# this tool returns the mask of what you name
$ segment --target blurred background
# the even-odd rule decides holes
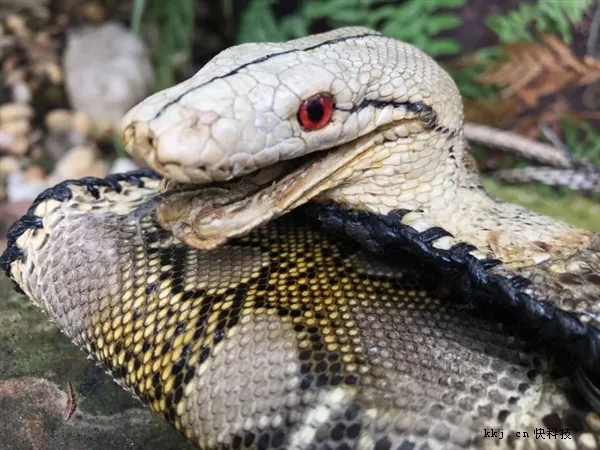
[[[413,44],[436,58],[454,77],[466,102],[467,135],[488,189],[497,196],[561,218],[577,225],[600,231],[600,4],[594,0],[129,0],[0,0],[0,251],[4,250],[8,228],[43,190],[63,180],[132,170],[138,167],[123,150],[117,124],[129,108],[153,92],[190,77],[220,50],[240,42],[279,41],[350,24],[367,26]],[[8,279],[0,273],[0,449],[44,449],[53,450],[112,449],[177,450],[192,449],[179,434],[152,415],[112,381],[61,334],[33,304],[12,291]]]
[[[490,146],[489,136],[473,140],[473,150],[489,190],[497,196],[591,229],[600,230],[600,206],[597,167],[600,163],[600,6],[596,0],[299,0],[295,1],[253,0],[0,0],[0,251],[5,244],[6,231],[42,190],[66,179],[134,170],[137,166],[123,150],[118,131],[119,120],[129,108],[153,92],[188,78],[218,52],[236,43],[285,40],[346,25],[364,25],[413,44],[436,58],[454,77],[464,97],[467,120],[545,142],[541,151],[560,152],[558,159],[544,163],[554,167],[541,170],[527,158]]]

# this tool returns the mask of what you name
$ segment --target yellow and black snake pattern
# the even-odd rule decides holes
[[[214,250],[203,252],[179,243],[150,216],[141,220],[141,235],[127,219],[129,211],[154,194],[158,184],[154,177],[140,172],[104,180],[87,180],[59,185],[37,202],[13,237],[10,273],[22,290],[42,308],[54,322],[126,388],[202,448],[515,448],[535,448],[541,441],[533,436],[537,429],[571,431],[570,439],[544,442],[547,448],[598,448],[599,415],[587,406],[569,379],[569,357],[532,344],[516,330],[483,312],[476,313],[446,290],[437,270],[407,255],[387,261],[366,252],[351,240],[333,236],[300,212],[287,216]],[[503,431],[506,439],[489,438],[491,430]]]
[[[125,136],[167,180],[148,170],[96,179],[69,180],[44,192],[11,230],[1,265],[15,283],[66,334],[123,386],[198,446],[207,449],[533,449],[600,449],[600,274],[600,237],[489,197],[481,188],[462,137],[462,112],[454,83],[437,65],[414,48],[363,29],[346,29],[287,43],[235,48],[217,57],[198,78],[150,98],[124,121]],[[302,110],[305,94],[331,108],[331,128],[308,132],[297,123],[322,117]],[[314,92],[330,87],[333,101]],[[244,141],[231,138],[236,129],[244,129]],[[211,182],[209,188],[184,184]],[[307,65],[316,76],[305,80]],[[338,63],[350,68],[338,76]],[[388,76],[401,69],[401,79]],[[282,95],[280,87],[297,91]]]

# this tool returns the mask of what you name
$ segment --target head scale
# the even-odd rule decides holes
[[[434,61],[416,48],[363,28],[344,28],[327,33],[281,43],[246,44],[230,48],[219,54],[189,80],[153,95],[131,110],[124,118],[122,128],[128,151],[142,158],[153,168],[167,177],[181,182],[204,183],[232,179],[279,162],[346,143],[397,120],[414,117],[422,118],[428,126],[437,126],[455,130],[462,126],[460,97],[453,81]],[[332,101],[330,119],[317,127],[303,126],[301,110],[304,101],[320,94],[329,95]]]

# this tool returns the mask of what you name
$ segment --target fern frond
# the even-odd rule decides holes
[[[533,29],[539,33],[558,33],[566,43],[571,43],[571,27],[578,23],[593,4],[594,0],[538,0],[537,4],[523,4],[516,10],[512,11],[505,15],[490,15],[486,20],[488,27],[497,34],[501,42],[511,42],[534,39]]]
[[[480,49],[476,52],[462,57],[446,68],[450,73],[457,85],[462,96],[468,101],[482,101],[487,100],[494,101],[498,96],[500,90],[497,86],[487,85],[479,82],[480,75],[502,56],[502,51],[497,47],[488,47]]]
[[[564,136],[566,145],[571,151],[573,155],[576,159],[580,159],[587,160],[599,166],[600,166],[600,131],[593,125],[589,122],[585,121],[577,121],[568,117],[561,120],[561,126]]]
[[[237,37],[237,43],[254,42],[272,42],[281,41],[286,38],[285,34],[277,20],[271,6],[272,0],[252,0],[244,12]]]
[[[545,35],[543,39],[545,43],[524,42],[505,44],[502,48],[508,57],[505,61],[492,65],[479,78],[480,83],[503,87],[502,97],[518,96],[529,107],[537,106],[541,98],[552,93],[557,92],[567,87],[588,85],[600,79],[600,60],[589,56],[581,58],[573,54],[572,50],[555,36]]]
[[[433,56],[456,54],[460,52],[460,46],[457,41],[438,37],[439,33],[457,28],[462,22],[460,16],[451,12],[465,5],[465,0],[407,0],[399,5],[387,1],[375,0],[305,0],[297,12],[277,22],[269,0],[252,0],[242,16],[238,42],[279,41],[308,34],[311,25],[316,21],[326,21],[332,28],[341,26],[360,25],[378,29],[387,35],[413,44]],[[447,12],[437,13],[442,8]]]
[[[162,89],[174,84],[174,71],[178,66],[182,66],[190,58],[192,37],[195,17],[195,0],[180,0],[173,2],[166,0],[135,0],[132,19],[132,29],[135,31],[139,30],[146,14],[146,21],[151,23],[155,26],[158,36],[154,57],[156,89]]]

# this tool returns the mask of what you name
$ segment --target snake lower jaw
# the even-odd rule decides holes
[[[281,162],[240,179],[217,185],[226,191],[205,195],[216,185],[200,186],[185,193],[168,198],[157,206],[157,214],[159,223],[176,237],[192,247],[202,250],[209,250],[219,247],[231,239],[242,236],[273,219],[277,218],[310,201],[329,202],[327,193],[356,175],[350,163],[364,158],[387,138],[379,130],[362,137],[349,144],[310,154],[300,158]],[[395,138],[412,140],[407,131],[404,136]],[[351,208],[362,209],[362,204],[347,205]],[[171,189],[167,183],[163,189]],[[387,127],[386,133],[393,132]]]

